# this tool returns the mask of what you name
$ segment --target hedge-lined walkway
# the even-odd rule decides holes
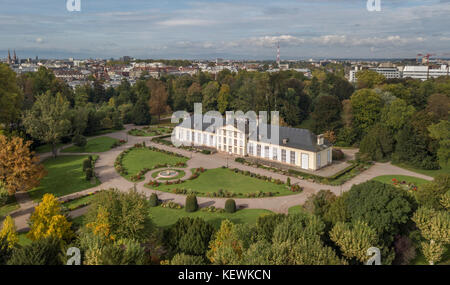
[[[119,174],[114,167],[115,160],[120,153],[136,144],[145,141],[146,145],[180,154],[190,158],[187,162],[187,169],[203,167],[207,169],[219,168],[227,165],[231,168],[235,168],[286,181],[287,176],[267,170],[245,165],[235,162],[233,157],[220,153],[206,155],[152,142],[150,137],[138,137],[127,135],[128,130],[138,127],[128,124],[124,130],[103,135],[119,139],[124,139],[128,138],[128,142],[118,147],[102,153],[90,153],[99,156],[95,166],[95,173],[101,182],[99,186],[61,197],[61,200],[77,197],[103,189],[116,188],[122,191],[127,191],[135,186],[137,190],[148,196],[152,193],[157,193],[159,198],[165,201],[169,200],[184,205],[186,196],[148,189],[144,186],[149,180],[147,175],[145,181],[135,183],[128,181]],[[328,189],[338,195],[350,189],[352,185],[362,183],[378,176],[385,175],[404,175],[430,180],[434,178],[394,166],[389,163],[375,163],[372,167],[340,186],[329,186],[291,177],[291,183],[300,185],[304,189],[302,193],[285,196],[262,198],[235,198],[237,206],[243,208],[264,209],[281,213],[287,213],[290,207],[303,204],[308,196],[322,189]],[[9,214],[14,217],[18,230],[25,230],[28,226],[27,221],[36,204],[29,197],[26,193],[17,193],[17,199],[21,208]],[[223,208],[227,198],[216,198],[198,197],[200,207],[213,206],[217,208]],[[85,210],[79,209],[70,216],[75,217],[83,214]],[[76,153],[60,153],[60,155],[81,155]],[[50,157],[52,153],[45,153],[40,158]],[[67,144],[64,148],[71,146]]]

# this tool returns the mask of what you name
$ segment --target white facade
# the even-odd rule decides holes
[[[287,146],[252,140],[243,132],[234,126],[229,124],[219,128],[212,132],[205,131],[187,128],[179,126],[175,127],[175,139],[189,145],[203,146],[217,149],[219,152],[223,152],[231,155],[242,156],[248,156],[298,167],[307,170],[316,170],[326,166],[332,163],[332,146],[324,147],[319,151],[315,152],[307,150],[289,147]],[[318,140],[318,144],[324,146],[323,137],[317,136]]]
[[[401,78],[401,72],[395,67],[378,67],[376,68],[371,68],[370,70],[376,71],[378,73],[383,75],[388,79],[392,79]]]

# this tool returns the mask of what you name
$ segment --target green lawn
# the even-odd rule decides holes
[[[18,244],[22,246],[25,246],[31,244],[32,242],[31,240],[26,237],[28,236],[26,236],[28,232],[22,232],[24,233],[19,233],[18,238],[19,236],[19,239]]]
[[[184,209],[174,209],[159,207],[152,207],[150,210],[150,214],[154,223],[159,227],[167,227],[175,223],[179,218],[186,217],[190,217],[194,218],[198,217],[202,218],[207,221],[212,223],[216,228],[219,228],[222,220],[228,219],[234,223],[239,224],[245,223],[254,224],[257,220],[259,216],[267,214],[272,214],[272,212],[267,210],[257,209],[247,209],[239,210],[234,213],[215,213],[208,212],[198,211],[191,213],[186,212]]]
[[[166,178],[158,178],[158,180],[171,180],[183,178],[185,175],[186,174],[185,171],[181,170],[174,170],[178,172],[178,175],[174,176],[176,177]],[[153,179],[154,177],[155,179],[158,175],[160,171],[157,171],[152,174]],[[163,171],[162,169],[161,171]]]
[[[197,178],[192,180],[188,180],[180,184],[174,185],[166,185],[162,184],[154,189],[165,191],[169,191],[175,188],[184,188],[199,192],[199,196],[203,196],[209,192],[216,192],[220,189],[242,194],[249,193],[254,193],[259,191],[264,192],[271,192],[277,195],[287,195],[294,194],[284,185],[278,185],[274,183],[265,181],[238,173],[226,168],[218,168],[214,169],[210,169],[203,173]]]
[[[62,150],[61,152],[66,153],[93,153],[104,152],[110,150],[114,144],[118,142],[119,140],[109,137],[105,136],[103,137],[99,137],[91,139],[88,140],[86,145],[83,147],[72,146]]]
[[[11,212],[19,208],[19,205],[17,204],[15,196],[10,196],[6,204],[0,207],[0,221],[2,221],[4,217],[5,217]]]
[[[450,173],[450,165],[447,166],[443,168],[436,170],[426,170],[418,168],[408,165],[404,163],[393,163],[393,165],[409,170],[415,172],[429,176],[434,177],[435,177],[440,174],[446,174]]]
[[[79,206],[87,203],[88,205],[94,199],[95,195],[89,195],[61,204],[70,211],[72,210]]]
[[[49,174],[41,181],[41,185],[28,192],[33,200],[39,201],[45,193],[51,193],[58,197],[81,191],[101,184],[98,180],[93,184],[85,179],[85,175],[82,170],[82,166],[83,160],[89,156],[58,156],[60,157],[47,159],[43,163]]]
[[[35,152],[39,154],[51,152],[52,150],[52,149],[50,144],[45,144],[40,146],[35,149]],[[59,148],[64,145],[62,143],[60,143],[55,147]]]
[[[143,169],[146,168],[152,169],[154,167],[159,164],[165,164],[174,165],[178,162],[186,162],[189,158],[181,157],[157,151],[154,151],[147,148],[134,148],[123,157],[122,166],[127,170],[128,174],[125,178],[129,179]]]
[[[372,179],[373,180],[388,184],[393,184],[392,179],[396,179],[399,181],[405,181],[408,183],[412,183],[418,186],[425,183],[426,183],[430,182],[427,180],[415,177],[400,175],[382,175],[384,176],[379,176]]]
[[[302,213],[304,211],[302,207],[303,206],[297,205],[299,206],[294,206],[289,208],[288,210],[288,214],[295,214]]]
[[[123,128],[119,129],[107,129],[98,131],[92,134],[86,136],[89,137],[96,136],[106,134],[118,132],[125,129],[126,128]]]

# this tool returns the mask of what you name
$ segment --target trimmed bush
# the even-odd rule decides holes
[[[75,135],[72,139],[72,142],[75,146],[79,147],[83,147],[87,144],[87,140],[86,137],[83,136],[79,134]]]
[[[236,212],[236,204],[234,199],[228,199],[225,204],[225,211],[228,213],[232,213]]]
[[[291,180],[289,176],[287,179],[286,185],[287,183],[287,187],[288,185],[290,188],[291,184]]]
[[[87,171],[86,170],[86,169],[91,168],[92,168],[92,161],[88,158],[84,160],[83,161],[83,172]]]
[[[92,168],[87,168],[85,172],[86,176],[86,180],[89,181],[93,178],[94,174],[94,172]]]
[[[149,203],[150,207],[154,207],[158,206],[159,202],[157,194],[153,193],[152,193],[149,199]]]
[[[344,158],[344,154],[342,150],[341,149],[337,149],[333,148],[332,151],[332,159],[335,160],[342,160]]]
[[[186,201],[185,206],[186,212],[194,212],[198,210],[198,204],[196,195],[193,195],[191,194],[186,197]]]

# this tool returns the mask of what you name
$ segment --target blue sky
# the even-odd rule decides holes
[[[5,57],[8,49],[15,49],[20,57],[45,57],[106,58],[127,55],[142,58],[170,58],[209,59],[219,57],[237,59],[275,59],[276,43],[280,42],[282,59],[315,58],[369,58],[414,57],[418,53],[430,52],[442,56],[450,57],[450,0],[381,0],[382,12],[369,12],[366,8],[366,0],[280,0],[276,1],[256,0],[195,0],[191,1],[173,0],[81,0],[81,12],[69,12],[66,8],[66,0],[2,0],[0,11],[0,57]]]

